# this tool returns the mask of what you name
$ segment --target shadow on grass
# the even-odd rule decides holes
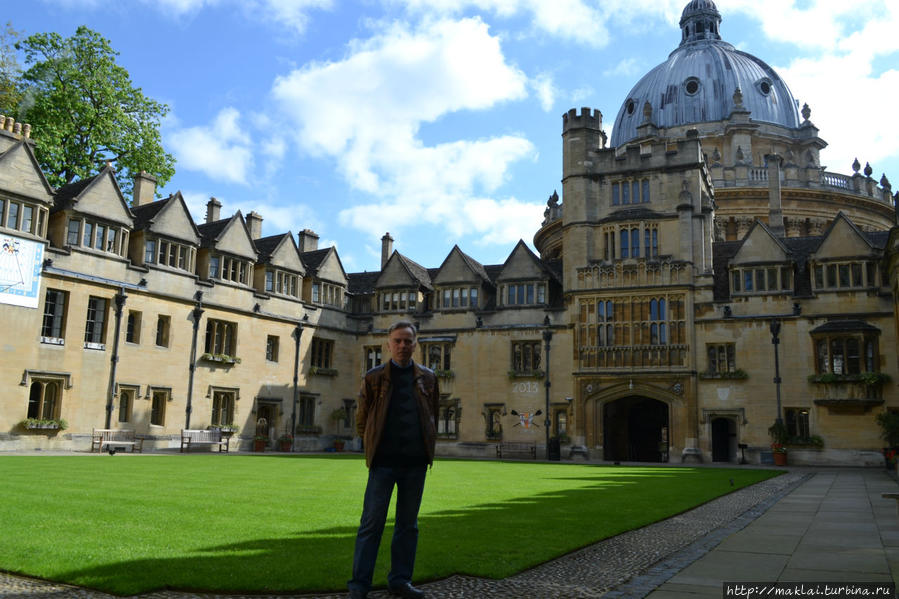
[[[564,478],[586,486],[542,492],[458,509],[426,511],[418,518],[421,532],[416,568],[416,581],[440,579],[456,573],[500,579],[611,536],[667,518],[734,490],[728,481],[736,475],[712,476],[709,469],[698,475],[694,470],[668,471],[654,473],[604,471],[595,476]],[[126,560],[61,573],[57,579],[118,594],[133,594],[166,588],[193,591],[214,591],[238,593],[331,592],[344,588],[350,574],[356,527],[338,527],[299,532],[284,537],[255,539],[200,548],[181,557]],[[385,586],[392,527],[388,524],[381,546],[374,585]],[[751,477],[743,470],[736,488],[762,480],[764,476]],[[358,505],[333,507],[356,512]],[[426,498],[426,503],[433,503],[440,498]]]

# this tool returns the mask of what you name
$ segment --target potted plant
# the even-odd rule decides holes
[[[253,452],[264,452],[267,439],[264,435],[255,435],[253,442]]]
[[[345,447],[346,439],[342,437],[336,437],[333,442],[335,450],[339,452],[343,451],[344,447]]]
[[[779,466],[783,466],[787,465],[787,455],[786,444],[789,440],[789,432],[786,426],[782,420],[778,419],[768,430],[769,434],[772,439],[771,449],[772,449],[775,465]]]
[[[876,417],[876,422],[881,428],[881,437],[885,442],[886,446],[883,450],[886,465],[888,469],[896,464],[897,449],[899,449],[899,412],[886,411],[879,413]]]
[[[278,450],[284,452],[290,452],[292,449],[293,441],[293,437],[290,435],[285,433],[280,436],[277,441]]]

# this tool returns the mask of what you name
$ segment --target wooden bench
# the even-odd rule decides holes
[[[229,452],[230,435],[223,435],[221,429],[213,429],[209,430],[203,429],[182,429],[181,434],[181,445],[180,452],[189,451],[190,447],[196,445],[219,445],[219,452]]]
[[[132,454],[135,450],[142,453],[142,444],[144,439],[136,436],[134,430],[104,429],[93,429],[91,451],[97,450],[99,452],[106,450],[113,454],[115,453],[116,449],[130,447]]]
[[[536,459],[536,443],[512,442],[499,442],[496,446],[497,457],[501,459],[510,456],[530,457],[532,459]]]

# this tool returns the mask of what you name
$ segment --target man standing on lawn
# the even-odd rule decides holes
[[[361,520],[356,540],[352,578],[348,583],[351,599],[365,599],[371,586],[376,559],[394,485],[397,489],[395,525],[391,546],[391,569],[388,575],[388,591],[405,599],[422,599],[426,594],[411,584],[418,537],[417,518],[421,501],[427,467],[433,463],[439,407],[439,388],[434,371],[414,362],[412,358],[417,343],[415,326],[409,321],[398,321],[388,329],[388,349],[392,360],[367,371],[360,391],[356,419],[356,430],[363,440],[366,462],[369,472]]]

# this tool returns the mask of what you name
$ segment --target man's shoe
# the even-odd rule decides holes
[[[389,587],[388,590],[391,595],[402,597],[404,599],[423,599],[425,595],[424,591],[415,587],[410,583],[405,584],[397,587]]]
[[[367,597],[367,592],[363,592],[358,590],[350,590],[349,593],[349,598],[352,599],[366,599]]]

